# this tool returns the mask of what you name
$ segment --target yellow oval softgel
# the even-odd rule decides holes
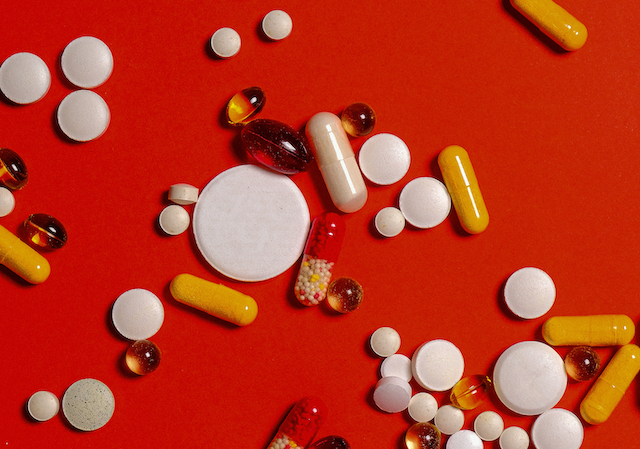
[[[176,300],[221,319],[240,326],[245,326],[250,324],[255,320],[258,310],[257,304],[253,298],[221,284],[217,284],[192,275],[184,273],[176,276],[172,281],[170,285],[171,294]]]
[[[581,345],[594,346],[607,346],[628,344],[635,335],[635,324],[627,315],[619,315],[611,314],[609,315],[569,316],[558,316],[550,318],[543,324],[542,335],[547,343],[554,346],[562,346],[566,345],[573,346]]]
[[[633,344],[628,344],[619,349],[588,392],[581,404],[580,409],[581,414],[585,421],[594,425],[603,423],[608,419],[622,398],[627,389],[640,370],[640,348]]]
[[[567,51],[574,51],[579,49],[585,44],[587,37],[587,30],[585,26],[563,8],[551,0],[509,0],[515,9],[523,15],[535,25],[546,35]]]
[[[30,283],[35,284],[39,284],[45,281],[50,275],[50,266],[47,260],[35,250],[22,241],[12,233],[2,226],[0,226],[0,263],[14,272]]]

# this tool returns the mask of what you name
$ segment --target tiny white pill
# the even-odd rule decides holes
[[[412,394],[411,386],[408,382],[398,377],[391,376],[382,378],[377,383],[373,395],[373,399],[376,405],[383,411],[390,413],[395,413],[403,411],[408,407]]]
[[[42,98],[48,92],[51,82],[51,74],[45,62],[35,54],[26,52],[22,52],[13,54],[6,59],[0,67],[0,89],[7,99],[18,104],[28,104],[36,102]]]
[[[179,205],[176,204],[165,207],[160,214],[158,220],[160,228],[167,234],[173,236],[181,234],[188,229],[190,222],[190,216],[186,209]]]
[[[12,212],[15,206],[15,198],[12,192],[8,189],[6,187],[0,186],[0,217],[6,216]]]
[[[359,165],[363,175],[372,182],[379,185],[390,185],[401,180],[409,170],[411,157],[409,149],[403,140],[393,134],[385,133],[381,133],[373,136],[366,140],[362,146],[358,154]]]
[[[109,48],[104,42],[97,38],[90,36],[83,36],[77,38],[69,43],[64,50],[61,56],[61,67],[64,74],[71,83],[79,87],[88,89],[97,87],[105,82],[112,74],[114,63],[112,54]]]
[[[28,411],[32,418],[38,421],[46,421],[56,416],[59,410],[59,400],[53,393],[46,391],[38,391],[32,395],[28,401],[27,406]]]
[[[111,418],[114,412],[115,406],[115,401],[112,391],[103,383],[95,379],[88,378],[77,381],[68,388],[63,397],[62,402],[62,406],[63,412],[69,423],[74,427],[83,431],[91,431],[96,430],[104,426]]]
[[[541,269],[533,267],[525,267],[514,272],[508,279],[505,285],[504,292],[505,301],[510,310],[519,317],[525,319],[532,319],[540,317],[549,311],[555,302],[556,294],[555,284],[549,275]]]
[[[525,430],[520,427],[515,426],[511,426],[504,430],[502,434],[499,439],[499,444],[501,449],[528,449],[530,444],[530,439],[528,434]]]
[[[500,437],[504,429],[504,422],[501,416],[497,413],[493,411],[486,411],[479,414],[474,421],[474,431],[483,441],[494,441]]]
[[[380,371],[381,377],[387,377],[392,376],[399,377],[408,382],[412,379],[411,360],[405,355],[396,353],[384,359],[381,364]]]
[[[241,47],[241,39],[239,34],[233,29],[228,27],[224,27],[219,29],[212,35],[210,43],[212,49],[215,54],[221,58],[229,58],[236,55],[239,51]]]
[[[387,357],[397,352],[400,348],[401,340],[399,333],[394,329],[390,327],[381,327],[372,334],[370,338],[370,345],[375,354],[381,357]]]
[[[431,391],[445,391],[450,389],[461,379],[464,369],[464,360],[461,351],[452,343],[446,340],[437,339],[425,343],[418,348],[414,353],[412,357],[412,368],[413,376],[418,383],[424,388]]]
[[[89,90],[78,90],[71,93],[64,98],[58,107],[57,116],[59,127],[70,139],[80,142],[85,142],[93,140],[101,136],[106,130],[110,122],[110,112],[108,106],[101,96],[94,92]]]
[[[274,10],[265,15],[262,22],[262,30],[266,36],[273,40],[281,40],[287,37],[291,33],[293,24],[290,16],[285,11],[279,10]]]
[[[484,446],[482,440],[473,431],[467,430],[461,430],[451,435],[447,441],[446,449],[482,449]]]
[[[399,207],[407,221],[412,225],[418,228],[425,229],[435,227],[444,221],[450,213],[451,207],[451,198],[444,184],[440,181],[434,178],[428,177],[421,177],[412,180],[402,189],[399,199]]]
[[[434,423],[441,433],[448,435],[452,435],[462,429],[464,422],[464,413],[459,409],[451,405],[445,405],[440,407],[436,413]]]
[[[405,228],[405,218],[401,211],[394,207],[385,207],[376,214],[374,221],[377,230],[383,237],[395,237]]]
[[[579,418],[574,414],[566,409],[555,408],[547,411],[540,415],[533,424],[531,431],[531,438],[536,449],[579,449],[582,445],[584,434],[583,426]]]
[[[113,305],[112,312],[112,321],[117,331],[124,337],[130,340],[141,340],[150,338],[159,330],[163,323],[164,319],[164,309],[161,301],[156,295],[149,291],[144,289],[136,288],[127,291],[120,295]]]
[[[199,193],[199,189],[189,184],[183,183],[178,183],[180,184],[175,184],[170,187],[168,197],[169,200],[177,204],[184,205],[192,204],[197,202]]]
[[[438,409],[438,403],[434,396],[426,392],[419,392],[411,398],[408,408],[408,412],[411,418],[417,422],[427,422],[433,420]]]

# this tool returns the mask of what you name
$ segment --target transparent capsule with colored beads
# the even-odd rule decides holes
[[[21,157],[12,150],[5,148],[0,148],[0,185],[4,186],[11,190],[18,190],[23,188],[26,184],[28,180],[28,172],[25,164]]]
[[[265,105],[266,99],[264,91],[259,87],[254,86],[245,89],[235,94],[229,101],[226,108],[226,117],[229,124],[240,126],[246,124],[258,115]]]
[[[455,384],[451,391],[450,396],[451,403],[456,407],[463,410],[470,410],[479,406],[488,394],[492,384],[491,379],[485,375],[474,375],[463,378]]]
[[[310,396],[302,399],[297,402],[281,424],[275,436],[267,448],[268,449],[291,449],[295,448],[302,449],[306,448],[314,439],[320,427],[326,419],[327,413],[326,406],[323,401],[316,397]]]
[[[295,295],[302,304],[309,306],[317,305],[324,300],[331,280],[331,273],[334,265],[338,258],[344,237],[345,227],[342,217],[335,212],[325,212],[318,216],[313,222],[304,251],[301,265],[294,289]]]

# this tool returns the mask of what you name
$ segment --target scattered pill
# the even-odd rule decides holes
[[[399,235],[405,227],[406,220],[402,212],[398,208],[392,207],[385,207],[378,212],[375,217],[374,222],[376,229],[382,236],[390,238]]]
[[[591,348],[586,346],[578,346],[571,349],[564,358],[565,368],[569,377],[579,382],[588,381],[594,378],[600,368],[601,363],[599,355]]]
[[[534,422],[531,431],[531,438],[536,449],[579,449],[582,445],[584,434],[583,426],[578,417],[571,412],[567,410],[559,408],[555,408],[542,413]]]
[[[431,391],[445,391],[450,389],[461,379],[464,369],[464,360],[461,352],[454,344],[446,340],[440,339],[435,339],[427,342],[421,345],[414,353],[412,357],[412,370],[414,379],[424,388]]]
[[[373,136],[366,140],[360,149],[358,156],[359,165],[363,175],[370,181],[379,185],[391,185],[401,180],[409,170],[411,159],[410,151],[405,142],[397,136],[387,133],[381,133]]]
[[[74,427],[79,430],[86,431],[94,431],[104,426],[111,418],[114,412],[115,406],[115,399],[110,389],[102,382],[95,379],[88,378],[77,381],[68,388],[64,394],[62,401],[62,406],[63,412],[68,422]]]
[[[530,444],[530,439],[528,433],[522,427],[512,426],[505,429],[499,439],[499,444],[501,449],[528,449]]]
[[[360,306],[363,300],[363,287],[355,280],[348,277],[340,277],[331,282],[327,290],[327,302],[334,310],[340,313],[348,313],[357,310]]]
[[[113,305],[112,310],[112,321],[117,331],[124,337],[130,340],[145,340],[156,334],[162,325],[164,320],[164,309],[162,303],[158,297],[150,291],[139,288],[135,288],[122,293],[117,299]]]
[[[8,215],[14,210],[15,206],[15,198],[12,192],[8,188],[4,187],[0,187],[0,218]]]
[[[442,438],[441,433],[435,425],[427,422],[417,422],[408,429],[405,435],[405,444],[408,449],[439,449],[440,447]]]
[[[190,217],[188,212],[182,205],[174,204],[166,207],[162,210],[158,218],[158,222],[161,229],[168,235],[175,236],[183,233],[188,229],[190,222]]]
[[[31,214],[23,223],[23,227],[26,237],[30,242],[39,247],[52,250],[61,248],[67,243],[68,237],[66,229],[59,220],[52,216],[47,214],[37,213],[39,214]]]
[[[148,340],[139,340],[132,343],[127,350],[125,356],[125,361],[128,368],[134,373],[140,375],[146,375],[156,370],[161,362],[161,350],[156,344]]]
[[[281,40],[287,37],[291,33],[293,24],[290,16],[285,11],[279,10],[274,10],[266,14],[262,21],[262,30],[266,36],[273,40]]]
[[[39,284],[45,281],[49,277],[51,269],[49,263],[44,257],[5,228],[0,225],[0,264],[5,266],[28,282],[34,284]]]
[[[75,141],[81,142],[85,142],[93,140],[99,137],[105,132],[109,125],[110,121],[110,114],[109,107],[101,96],[94,92],[89,90],[77,90],[67,95],[60,104],[57,111],[57,116],[58,124],[61,130],[66,136]]]
[[[412,379],[411,360],[405,355],[396,353],[384,359],[381,364],[380,371],[381,377],[387,377],[392,376],[399,377],[408,382]]]
[[[633,338],[635,334],[635,324],[627,315],[591,315],[589,316],[557,316],[550,318],[543,324],[542,335],[546,342],[554,346],[573,345],[604,346],[627,345]]]
[[[556,296],[556,290],[555,285],[551,277],[541,269],[533,267],[526,267],[518,270],[509,277],[504,288],[504,295],[505,301],[510,310],[517,316],[524,319],[531,319],[538,318],[547,313],[554,304]]]
[[[443,405],[437,411],[434,419],[434,423],[441,432],[446,435],[452,435],[461,430],[464,424],[464,415],[463,411],[451,405]]]
[[[331,435],[333,436],[328,436],[317,441],[310,445],[307,449],[350,449],[351,447],[347,441],[343,438],[339,436]]]
[[[387,357],[395,353],[399,350],[401,343],[401,338],[398,332],[394,329],[390,327],[381,327],[374,331],[370,338],[370,346],[375,354],[381,357]]]
[[[344,109],[341,115],[341,121],[346,132],[353,137],[362,137],[371,133],[374,128],[376,121],[376,115],[373,109],[367,103],[357,102],[349,105]]]
[[[219,57],[225,59],[235,56],[239,51],[241,47],[241,39],[239,34],[233,29],[226,26],[215,31],[211,38],[210,43],[212,51]]]
[[[438,409],[438,403],[434,396],[426,392],[419,392],[412,396],[408,406],[408,413],[413,420],[417,422],[427,422],[433,420]]]
[[[7,99],[18,104],[30,104],[38,101],[48,92],[51,82],[51,74],[45,62],[35,54],[26,52],[21,52],[9,56],[0,66],[0,89]]]
[[[27,184],[28,178],[28,173],[27,168],[22,158],[12,150],[7,148],[0,148],[0,184],[5,187],[11,190],[20,190]]]
[[[450,394],[450,399],[453,405],[463,410],[470,410],[479,406],[485,399],[491,387],[492,383],[489,377],[485,375],[472,375],[464,378],[457,382],[453,387]]]
[[[411,386],[407,381],[398,377],[390,376],[381,378],[377,383],[373,395],[373,400],[379,409],[388,413],[397,413],[403,411],[408,407],[412,394]]]
[[[449,214],[451,209],[451,198],[444,184],[435,178],[427,177],[420,177],[412,180],[404,186],[399,197],[399,207],[407,222],[416,227],[422,229],[432,228],[443,222]]]
[[[260,113],[266,103],[266,97],[264,91],[259,87],[254,86],[242,90],[234,95],[227,104],[226,111],[226,117],[229,124],[234,125],[243,125],[248,123]]]
[[[474,421],[474,430],[479,437],[484,441],[493,441],[499,438],[504,429],[504,422],[501,416],[497,413],[493,411],[484,411],[477,416]]]
[[[267,449],[298,448],[296,447],[305,448],[309,446],[315,437],[320,427],[326,419],[327,415],[327,408],[323,401],[316,397],[305,397],[297,402],[281,424],[275,436],[269,445]]]
[[[183,183],[179,183],[171,186],[168,195],[168,199],[174,203],[181,205],[186,205],[193,204],[197,202],[199,193],[199,189],[189,184]]]
[[[31,396],[27,404],[27,409],[32,418],[37,421],[43,422],[51,419],[56,416],[59,410],[59,401],[56,395],[48,391],[38,391]]]
[[[89,89],[97,87],[103,84],[109,78],[112,73],[114,64],[112,53],[108,46],[101,40],[92,36],[81,36],[70,42],[65,48],[61,56],[61,67],[64,74],[69,81],[76,86],[83,88]]]
[[[482,449],[484,446],[482,441],[474,431],[468,430],[460,430],[455,433],[451,435],[447,441],[446,449]]]

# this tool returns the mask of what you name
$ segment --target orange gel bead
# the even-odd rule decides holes
[[[45,214],[32,214],[24,221],[23,226],[28,240],[40,247],[48,249],[58,249],[64,246],[67,241],[67,233],[61,222],[52,216]]]
[[[128,367],[133,373],[140,375],[146,375],[156,370],[160,364],[161,358],[161,350],[156,344],[148,340],[138,340],[131,344],[126,353],[125,360]]]
[[[266,100],[264,91],[258,87],[249,87],[235,94],[228,102],[226,110],[226,117],[229,124],[234,125],[244,125],[253,119],[264,107]]]
[[[405,444],[408,449],[439,449],[441,446],[441,441],[442,439],[440,430],[433,424],[426,422],[413,424],[408,430],[405,435]]]
[[[20,156],[12,150],[5,148],[0,148],[0,185],[3,185],[11,190],[18,190],[23,188],[27,184],[28,178],[28,172],[26,166]]]
[[[450,397],[453,406],[463,410],[470,410],[479,406],[483,401],[487,395],[492,385],[491,379],[485,375],[473,375],[464,378],[457,382],[452,389]]]
[[[339,313],[347,313],[356,310],[362,302],[363,298],[363,288],[358,282],[353,279],[346,277],[341,277],[332,282],[329,286],[327,293],[327,299],[330,306]]]
[[[587,346],[579,346],[572,349],[565,357],[564,361],[566,370],[568,375],[575,380],[580,382],[590,380],[596,376],[601,364],[599,355],[591,348]]]
[[[365,136],[371,133],[376,123],[376,115],[373,109],[365,103],[359,103],[361,102],[351,104],[345,108],[341,116],[341,121],[346,132],[353,137],[360,137]]]

